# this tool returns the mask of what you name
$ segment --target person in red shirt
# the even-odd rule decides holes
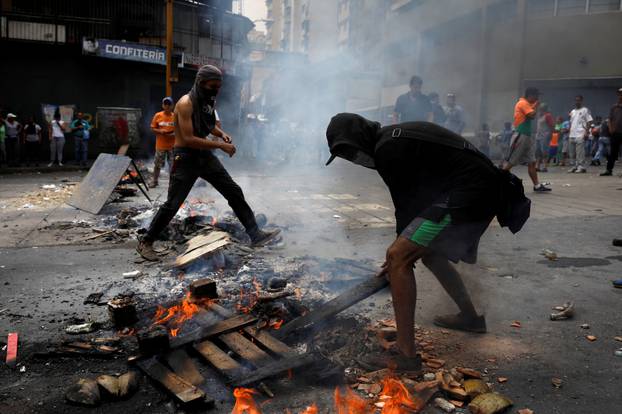
[[[157,187],[161,169],[168,160],[169,171],[173,162],[173,148],[175,140],[174,127],[173,101],[171,97],[165,97],[162,102],[162,111],[155,114],[151,123],[151,129],[156,135],[156,152],[154,162],[154,166],[153,179],[151,183],[151,187]]]

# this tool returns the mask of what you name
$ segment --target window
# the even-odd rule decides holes
[[[590,0],[589,7],[589,13],[600,13],[605,12],[618,11],[622,10],[622,2],[619,0]]]
[[[587,0],[558,0],[557,13],[558,16],[565,16],[585,14],[587,5]]]

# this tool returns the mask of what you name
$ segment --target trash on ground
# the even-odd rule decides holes
[[[91,379],[80,379],[77,383],[71,386],[66,392],[65,397],[70,403],[87,406],[96,406],[100,404],[101,396],[97,382]]]
[[[482,394],[474,398],[468,406],[469,410],[474,414],[493,414],[498,413],[513,405],[512,401],[506,397],[497,393],[488,393]]]
[[[520,328],[522,327],[521,322],[519,321],[513,321],[511,325],[511,327]]]
[[[6,364],[10,367],[15,367],[17,361],[18,341],[18,333],[9,333],[7,341]]]
[[[563,383],[562,379],[555,377],[551,379],[551,382],[554,387],[559,388],[561,387]]]
[[[541,253],[541,254],[549,260],[552,261],[557,261],[558,259],[557,253],[549,249],[543,249]]]
[[[597,339],[597,337],[593,335],[587,335],[586,338],[588,340],[591,342],[596,341]]]
[[[565,302],[562,306],[553,308],[556,310],[559,310],[559,312],[553,313],[550,314],[550,320],[555,321],[559,320],[563,320],[571,318],[574,316],[574,304],[571,302]]]
[[[68,326],[65,330],[66,333],[71,334],[84,334],[93,332],[98,328],[98,324],[95,322],[90,322],[86,323],[73,325]]]

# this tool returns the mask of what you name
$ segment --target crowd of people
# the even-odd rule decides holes
[[[7,113],[6,118],[0,112],[0,167],[4,164],[10,167],[19,167],[24,164],[28,167],[32,165],[38,167],[44,156],[44,143],[49,143],[49,160],[48,167],[52,167],[57,162],[59,166],[63,166],[63,158],[64,148],[67,137],[71,138],[74,146],[75,160],[76,165],[86,166],[91,125],[81,112],[76,113],[74,120],[70,123],[62,121],[58,111],[51,121],[42,127],[36,120],[34,116],[29,116],[22,124],[15,113]]]
[[[538,172],[548,172],[548,165],[570,166],[569,173],[585,173],[588,159],[591,165],[596,166],[606,163],[606,170],[599,175],[604,176],[612,176],[615,161],[620,157],[620,146],[622,134],[622,88],[617,91],[618,97],[617,102],[613,105],[607,118],[592,115],[590,110],[584,104],[584,98],[580,95],[576,96],[573,109],[566,115],[555,117],[551,112],[549,105],[539,100],[539,91],[535,88],[527,88],[524,96],[520,98],[515,107],[513,122],[505,122],[502,131],[497,134],[492,133],[488,124],[484,123],[475,133],[471,140],[478,149],[490,158],[502,160],[501,167],[508,170],[519,163],[527,166],[536,191],[546,192],[551,190],[547,183],[541,183],[538,178]],[[426,121],[436,123],[458,134],[463,134],[466,122],[463,108],[456,104],[456,95],[452,93],[447,94],[445,107],[440,104],[438,93],[432,92],[426,95],[422,91],[423,80],[417,76],[413,76],[410,81],[410,91],[399,96],[395,104],[392,119],[393,123]]]

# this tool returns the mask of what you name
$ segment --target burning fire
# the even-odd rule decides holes
[[[317,406],[316,404],[312,404],[312,405],[308,407],[303,411],[299,414],[318,414],[319,411]]]
[[[270,324],[270,328],[271,327],[275,330],[279,330],[284,322],[284,320],[282,319],[274,321],[273,320]]]
[[[258,394],[254,389],[242,388],[235,388],[233,393],[236,399],[235,405],[232,410],[231,414],[261,414],[260,410],[253,398],[253,394]]]
[[[202,308],[210,305],[211,300],[207,299],[203,299],[196,301],[191,298],[190,292],[188,292],[183,300],[179,304],[166,308],[159,306],[154,317],[154,325],[167,325],[171,336],[175,337],[185,322],[193,318]]]
[[[250,313],[258,301],[259,296],[261,289],[261,283],[257,281],[255,276],[253,279],[254,292],[246,294],[244,288],[240,287],[240,300],[236,305],[236,309],[244,313]],[[244,304],[247,303],[247,305]]]
[[[383,380],[383,389],[380,396],[380,400],[384,402],[384,404],[381,414],[403,414],[411,412],[418,412],[422,407],[424,405],[422,401],[415,396],[411,396],[404,384],[395,377],[388,377]]]
[[[348,388],[345,388],[345,392],[342,392],[338,386],[335,390],[334,395],[336,414],[366,414],[374,411],[365,400]]]

